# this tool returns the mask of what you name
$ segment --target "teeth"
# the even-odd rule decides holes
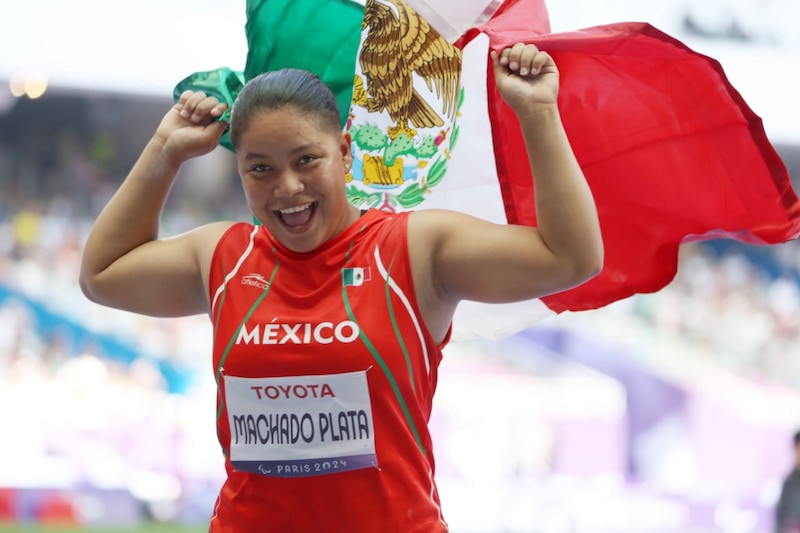
[[[299,212],[304,210],[310,207],[312,203],[310,203],[298,206],[279,210],[281,214],[289,214]]]

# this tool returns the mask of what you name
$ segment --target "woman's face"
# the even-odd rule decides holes
[[[295,252],[310,252],[340,233],[357,219],[359,211],[346,200],[345,175],[352,162],[349,135],[323,129],[316,118],[290,107],[261,112],[251,117],[239,136],[236,151],[238,166],[248,204],[254,215],[283,245]]]

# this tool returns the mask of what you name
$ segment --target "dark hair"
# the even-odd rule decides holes
[[[291,107],[302,113],[316,118],[323,129],[329,129],[332,133],[341,131],[340,115],[334,95],[318,76],[305,70],[287,68],[279,70],[265,72],[249,80],[239,93],[234,103],[231,115],[230,134],[232,145],[236,146],[242,132],[246,127],[250,118],[257,112],[278,110],[287,107]]]
[[[798,430],[794,433],[793,437],[793,441],[795,446],[798,446],[796,445],[800,444],[800,430]]]

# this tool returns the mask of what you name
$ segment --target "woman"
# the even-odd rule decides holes
[[[248,205],[261,225],[226,222],[208,224],[173,238],[158,238],[158,219],[178,167],[189,158],[212,151],[227,126],[218,121],[226,106],[202,93],[185,92],[163,120],[130,173],[97,220],[85,245],[80,283],[87,297],[101,304],[153,316],[177,316],[208,313],[214,325],[214,362],[219,390],[218,431],[228,474],[211,521],[210,531],[447,531],[433,477],[434,463],[427,426],[442,348],[447,342],[455,309],[460,301],[507,302],[534,298],[575,286],[596,274],[602,265],[602,243],[593,200],[564,133],[557,108],[558,72],[552,58],[532,45],[517,44],[492,55],[497,89],[519,118],[534,176],[539,228],[492,224],[460,213],[438,210],[393,214],[372,210],[362,213],[346,201],[345,176],[352,163],[350,136],[340,130],[338,111],[331,93],[310,73],[293,70],[266,73],[251,80],[237,98],[231,117],[230,132]]]

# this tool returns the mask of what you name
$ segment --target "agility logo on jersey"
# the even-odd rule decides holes
[[[352,286],[357,287],[362,285],[366,282],[371,281],[371,273],[369,267],[357,267],[353,268],[342,268],[342,278],[343,286]]]
[[[265,290],[269,287],[269,283],[261,274],[255,273],[252,273],[245,275],[240,278],[240,284],[255,287],[259,289]]]

